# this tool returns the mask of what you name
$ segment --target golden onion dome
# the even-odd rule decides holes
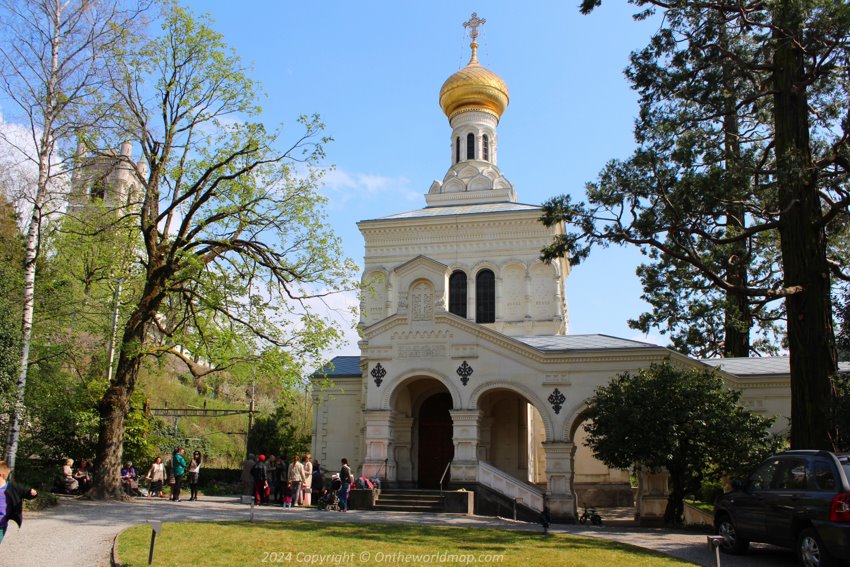
[[[464,112],[475,111],[487,112],[494,115],[498,121],[509,103],[509,93],[506,83],[496,74],[480,65],[477,56],[477,44],[474,40],[471,44],[472,52],[471,58],[467,66],[450,76],[444,83],[440,91],[439,100],[442,109],[450,121],[457,115]]]

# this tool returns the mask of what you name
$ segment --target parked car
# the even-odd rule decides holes
[[[850,455],[839,455],[828,451],[796,450],[774,455],[760,464],[745,482],[733,481],[733,490],[718,499],[715,509],[715,525],[718,535],[722,536],[721,551],[733,554],[745,554],[751,541],[767,543],[795,549],[800,564],[806,567],[822,567],[834,565],[850,565]]]

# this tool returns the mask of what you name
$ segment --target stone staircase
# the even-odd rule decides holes
[[[440,513],[443,509],[443,498],[438,490],[408,489],[382,489],[378,498],[373,508],[378,511]]]

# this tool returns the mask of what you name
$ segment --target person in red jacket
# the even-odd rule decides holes
[[[34,499],[37,495],[37,491],[32,488],[26,488],[16,483],[6,482],[11,470],[6,461],[0,460],[0,543],[2,543],[10,520],[16,522],[20,528],[22,523],[23,499]]]

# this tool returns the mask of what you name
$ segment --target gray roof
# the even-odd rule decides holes
[[[700,362],[716,368],[720,368],[726,372],[740,376],[777,375],[786,375],[790,374],[790,358],[787,356],[776,356],[774,357],[728,358],[700,359]],[[839,370],[843,372],[850,372],[850,362],[839,362]]]
[[[322,376],[326,375],[330,378],[337,377],[361,376],[360,363],[360,356],[337,356],[332,359],[329,364],[316,371],[313,376]]]
[[[641,342],[600,334],[590,334],[586,335],[555,335],[511,337],[515,340],[542,351],[569,351],[615,349],[630,349],[663,348],[653,344]]]
[[[376,221],[417,218],[491,213],[514,212],[539,211],[541,206],[509,202],[499,202],[497,203],[491,203],[445,206],[426,207],[421,209],[399,213],[371,220]]]

